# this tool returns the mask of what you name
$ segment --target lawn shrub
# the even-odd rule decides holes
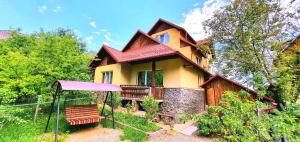
[[[142,104],[141,105],[145,111],[146,113],[145,118],[146,116],[147,121],[150,122],[155,118],[159,109],[159,105],[153,97],[149,96],[147,96],[144,100]]]
[[[221,121],[220,121],[218,117],[214,115],[205,114],[199,117],[197,122],[198,126],[198,134],[204,136],[210,136],[214,134],[218,134],[221,133],[222,127]]]
[[[296,118],[294,114],[292,116],[289,111],[285,111],[281,112],[277,110],[274,110],[274,115],[270,114],[264,113],[257,114],[257,108],[266,108],[267,106],[260,102],[256,101],[250,101],[243,92],[241,94],[244,96],[240,96],[233,92],[226,92],[224,98],[220,100],[219,106],[215,106],[209,107],[208,113],[202,116],[199,116],[197,120],[199,129],[197,134],[206,136],[213,135],[219,135],[222,140],[229,141],[275,141],[279,138],[284,136],[286,138],[290,141],[296,141],[300,139],[299,135],[300,125]]]
[[[19,116],[19,114],[24,112],[24,108],[18,108],[20,107],[15,108],[6,106],[0,106],[0,131],[6,124],[11,123],[19,124],[27,122],[26,121],[26,120]]]
[[[113,103],[113,108],[115,109],[119,107],[121,103],[121,99],[119,94],[115,92],[112,92],[113,97],[112,95]],[[107,103],[110,107],[111,105],[110,102],[111,104],[111,99],[110,94],[107,99]]]
[[[133,109],[133,105],[129,103],[127,103],[125,107],[126,109],[126,113],[128,114],[132,114]]]

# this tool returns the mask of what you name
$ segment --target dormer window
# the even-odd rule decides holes
[[[156,39],[161,42],[165,44],[168,43],[169,43],[170,39],[170,35],[167,33],[164,34],[156,36]]]

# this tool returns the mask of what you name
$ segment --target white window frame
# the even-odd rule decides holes
[[[103,78],[102,79],[102,83],[111,84],[112,84],[112,82],[113,72],[111,71],[104,71],[106,72],[102,72],[102,76]]]

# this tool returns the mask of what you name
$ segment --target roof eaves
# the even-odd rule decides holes
[[[178,51],[176,51],[177,55],[179,55],[179,56],[187,61],[198,68],[198,69],[202,70],[202,71],[210,76],[214,76],[212,74],[205,69],[200,66],[188,58]]]
[[[199,51],[200,51],[200,52],[206,59],[207,57],[203,52],[196,47],[198,46],[182,38],[180,38],[180,40],[188,44],[192,47],[193,47]]]
[[[220,78],[225,80],[238,86],[246,90],[247,91],[248,91],[254,94],[257,94],[256,91],[252,90],[253,89],[248,88],[241,84],[237,82],[230,80],[225,77],[218,74],[216,75],[205,82],[201,85],[199,86],[201,87],[205,87],[208,83],[217,78]]]

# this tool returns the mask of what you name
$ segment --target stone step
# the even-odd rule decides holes
[[[188,135],[192,135],[194,133],[198,130],[197,126],[193,125],[191,126],[190,126],[186,128],[181,131],[179,131],[183,134]]]

